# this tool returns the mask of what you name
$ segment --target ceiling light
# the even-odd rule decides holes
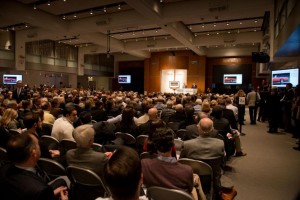
[[[242,25],[243,23],[242,24],[241,20],[239,24]]]
[[[15,27],[10,28],[13,30],[15,30]]]
[[[259,21],[256,20],[253,22],[257,23]]]
[[[103,9],[104,14],[105,13],[107,12],[106,7],[103,8]]]
[[[64,21],[66,18],[66,16],[64,14],[63,17]]]
[[[195,37],[199,36],[196,34],[198,33],[193,34],[195,35]]]
[[[63,0],[63,2],[66,2],[66,0]]]
[[[49,7],[51,4],[51,2],[49,0],[47,4]]]
[[[228,31],[228,35],[229,34],[232,32]]]
[[[29,25],[25,24],[25,28],[29,27],[27,26]]]
[[[217,26],[215,22],[213,26],[216,27]]]
[[[158,29],[156,29],[155,31],[157,34],[158,30]]]
[[[228,21],[226,24],[228,27],[230,25]]]
[[[254,33],[255,32],[258,30],[254,29]]]
[[[135,32],[132,32],[132,35],[135,35]]]
[[[121,10],[121,4],[118,5],[118,10]]]
[[[77,16],[75,12],[73,17],[76,18]]]
[[[146,41],[149,39],[146,37],[145,40]]]
[[[192,26],[190,24],[189,29],[192,30]]]
[[[208,33],[205,35],[209,36],[211,34]]]
[[[165,36],[165,40],[169,39],[167,38],[169,37]]]
[[[160,0],[160,3],[163,3],[163,0]]]
[[[90,11],[90,15],[93,15],[93,10],[91,9]]]
[[[215,33],[218,35],[219,35],[219,32]]]
[[[33,5],[33,6],[34,11],[35,10],[37,9],[36,4]]]
[[[144,29],[142,32],[143,36],[145,33]]]
[[[206,27],[204,26],[206,25],[202,24],[202,28]]]

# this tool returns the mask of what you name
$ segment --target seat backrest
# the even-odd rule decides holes
[[[77,148],[77,145],[75,141],[67,139],[64,139],[60,141],[60,143],[62,147],[62,149],[63,147],[66,153],[68,150],[75,149]]]
[[[156,200],[164,200],[168,199],[177,200],[191,200],[193,199],[191,195],[183,191],[174,189],[170,189],[161,187],[153,186],[155,187],[149,187],[147,190],[147,196],[149,199]]]
[[[69,178],[73,184],[79,184],[83,186],[90,187],[95,187],[99,188],[100,191],[104,190],[105,194],[104,195],[105,197],[110,196],[111,193],[102,180],[96,173],[89,169],[84,168],[76,166],[68,166],[66,170]]]
[[[38,165],[40,169],[41,169],[47,174],[50,179],[51,180],[52,180],[60,176],[66,176],[66,171],[64,167],[61,164],[54,160],[46,158],[40,158],[38,161]]]
[[[176,131],[176,137],[179,138],[184,141],[185,139],[186,141],[186,136],[187,132],[186,129],[178,129],[180,130]]]
[[[213,175],[213,171],[212,167],[208,164],[202,161],[185,158],[181,158],[177,161],[180,163],[185,164],[191,166],[193,173],[197,174],[199,177],[202,176],[210,176],[210,178],[209,183],[210,181],[209,188],[209,199],[213,199],[214,184],[213,183],[214,178]]]
[[[1,147],[0,148],[0,161],[3,161],[8,159],[7,154],[7,153],[6,149],[5,149]]]
[[[51,124],[43,123],[42,126],[42,128],[44,135],[49,135],[50,136],[52,131],[53,125]]]
[[[178,132],[177,131],[179,128],[180,123],[178,122],[170,122],[166,125],[173,130],[174,132]]]
[[[124,144],[134,144],[136,143],[136,139],[130,134],[128,133],[116,132],[115,134],[116,138],[121,138],[124,142]]]
[[[180,155],[180,153],[183,147],[184,142],[180,139],[176,139],[175,137],[174,142],[176,150],[176,154]]]
[[[93,143],[92,145],[92,149],[95,151],[99,152],[103,152],[103,146],[102,145],[97,143]]]
[[[43,135],[42,137],[41,135],[41,139],[48,147],[48,148],[53,150],[54,149],[59,149],[60,145],[60,142],[55,138],[51,136],[47,135]]]
[[[139,135],[138,137],[137,135],[136,141],[137,145],[139,145],[143,146],[145,142],[145,141],[148,137],[148,135]]]

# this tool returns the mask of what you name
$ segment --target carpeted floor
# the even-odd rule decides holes
[[[242,128],[242,132],[247,134],[241,137],[244,152],[248,155],[244,157],[234,157],[226,163],[230,168],[224,172],[230,178],[231,178],[238,193],[235,200],[294,200],[296,196],[300,191],[300,152],[291,148],[295,145],[295,139],[291,138],[291,134],[282,132],[275,134],[271,134],[267,133],[267,123],[257,122],[257,125],[250,125],[248,115],[248,111],[246,111],[246,120],[245,124]]]

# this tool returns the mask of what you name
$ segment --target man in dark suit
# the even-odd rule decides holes
[[[283,114],[282,116],[285,132],[292,132],[291,118],[292,114],[292,103],[294,96],[294,92],[291,83],[287,83],[286,86],[286,90],[284,96],[281,101]]]
[[[18,102],[16,103],[20,103],[23,99],[26,99],[26,91],[23,87],[22,81],[20,80],[18,81],[17,82],[17,88],[13,91],[12,98],[16,100]]]
[[[194,83],[193,83],[191,88],[192,88],[196,89],[197,87],[198,86]]]
[[[39,145],[38,140],[35,136],[31,134],[24,133],[13,136],[9,141],[7,145],[7,154],[12,163],[4,166],[0,170],[0,187],[1,199],[6,200],[14,199],[23,200],[29,199],[32,200],[56,200],[58,196],[63,200],[68,200],[68,196],[66,192],[67,188],[63,186],[60,186],[55,189],[52,186],[48,185],[42,177],[38,175],[37,169],[35,168],[41,154]]]

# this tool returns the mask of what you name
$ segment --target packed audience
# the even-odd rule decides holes
[[[257,121],[269,123],[269,133],[277,133],[281,127],[285,132],[291,132],[299,144],[300,96],[300,85],[293,89],[291,84],[287,84],[286,89],[280,91],[276,88],[262,87],[262,90],[254,89],[247,94],[241,89],[235,94],[198,93],[194,95],[186,94],[162,93],[149,93],[145,95],[130,91],[93,91],[81,89],[58,89],[43,87],[25,88],[20,80],[13,91],[2,88],[0,98],[0,145],[12,157],[15,140],[26,140],[39,146],[41,156],[56,160],[64,166],[74,165],[89,168],[102,178],[112,177],[117,180],[113,167],[117,161],[110,161],[113,152],[121,146],[126,145],[126,137],[116,137],[115,132],[127,133],[136,140],[143,135],[147,137],[141,147],[128,145],[138,153],[145,151],[155,157],[154,159],[143,159],[141,163],[137,161],[136,167],[143,172],[144,178],[137,174],[135,184],[140,185],[142,177],[144,187],[158,186],[181,190],[191,194],[195,185],[193,172],[190,167],[176,162],[181,158],[188,158],[196,160],[204,160],[218,159],[219,165],[212,167],[216,175],[214,179],[215,195],[221,198],[233,199],[236,194],[233,188],[228,192],[224,191],[220,181],[222,168],[232,156],[247,156],[242,147],[240,127],[245,124],[245,107],[249,106],[250,124],[255,125]],[[77,148],[69,150],[46,145],[41,138],[45,135],[51,136],[59,142],[63,140],[70,140],[77,144]],[[108,180],[107,185],[111,187],[113,198],[121,199],[115,191],[134,197],[143,190],[139,188],[127,194]],[[176,153],[174,139],[183,139],[181,154]],[[24,169],[21,165],[28,157],[24,153],[24,159],[20,160],[12,159],[16,168]],[[196,193],[192,195],[194,199],[206,199],[202,191],[198,189]],[[54,192],[53,198],[59,195],[66,200],[67,194],[64,187],[60,192]],[[92,147],[95,142],[103,146],[98,152]],[[5,178],[0,181],[2,185],[10,182]],[[30,135],[30,137],[17,139],[22,134]],[[5,166],[12,163],[0,161]],[[4,176],[2,171],[8,169],[4,167],[1,171],[0,175]],[[110,149],[108,145],[114,146],[116,149]],[[36,164],[35,159],[30,169]],[[49,193],[49,188],[43,186]],[[295,149],[300,150],[299,145]],[[156,173],[162,170],[166,172]]]

